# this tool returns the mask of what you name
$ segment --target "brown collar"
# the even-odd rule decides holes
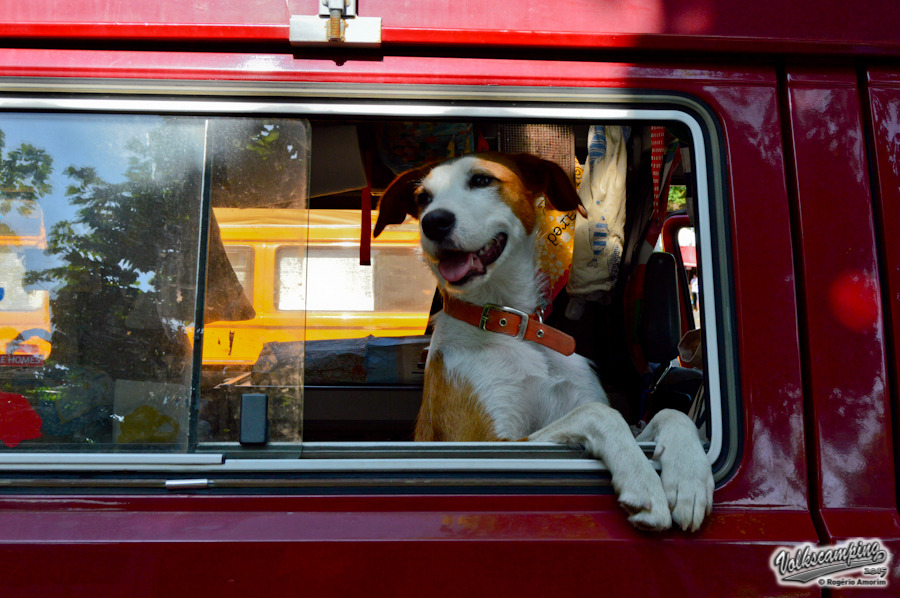
[[[572,337],[541,322],[537,314],[529,314],[513,308],[491,304],[480,306],[443,295],[443,311],[449,316],[477,327],[482,330],[502,334],[537,343],[565,355],[571,355],[575,349],[575,342]]]

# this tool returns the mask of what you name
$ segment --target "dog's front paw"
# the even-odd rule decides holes
[[[683,530],[696,531],[711,511],[713,502],[714,481],[710,464],[699,440],[692,422],[685,417],[683,421],[677,421],[661,427],[656,440],[657,444],[653,459],[661,464],[661,479],[674,522]]]
[[[566,445],[583,447],[587,453],[605,462],[612,476],[612,482],[621,507],[629,514],[629,521],[638,529],[658,531],[669,529],[672,523],[672,516],[661,480],[650,462],[635,443],[628,427],[622,416],[603,403],[590,403],[576,408],[565,416],[529,436],[527,440],[553,442]]]
[[[672,516],[664,489],[659,476],[644,457],[644,462],[635,470],[621,476],[614,476],[613,484],[618,496],[619,505],[629,514],[628,521],[638,529],[652,531],[662,531],[670,528],[672,524]]]

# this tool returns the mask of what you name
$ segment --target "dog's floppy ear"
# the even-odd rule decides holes
[[[432,170],[433,165],[428,165],[407,171],[399,175],[390,183],[380,201],[378,208],[378,216],[373,233],[374,238],[378,236],[387,225],[402,223],[408,214],[415,217],[417,213],[414,192],[420,181]]]
[[[557,210],[565,212],[577,211],[586,217],[587,213],[570,178],[566,173],[557,163],[529,154],[515,154],[513,158],[522,174],[523,181],[532,192],[544,194],[550,204]]]

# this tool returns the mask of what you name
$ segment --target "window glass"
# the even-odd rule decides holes
[[[154,116],[112,117],[6,114],[0,122],[4,142],[2,176],[9,191],[0,201],[4,225],[4,260],[14,267],[4,270],[4,303],[6,352],[21,353],[23,345],[42,357],[29,368],[8,367],[0,371],[0,384],[8,402],[18,401],[21,419],[33,423],[5,445],[9,448],[23,441],[52,448],[164,445],[183,450],[187,446],[197,261],[199,235],[205,122],[198,119],[173,120]],[[37,234],[23,220],[42,223]],[[14,247],[45,250],[23,254]]]
[[[677,240],[681,258],[688,282],[688,287],[690,298],[692,324],[694,328],[700,328],[701,298],[701,292],[700,275],[697,257],[696,235],[693,227],[684,227],[679,230]]]
[[[247,297],[253,297],[253,275],[254,253],[252,247],[240,246],[226,246],[224,247],[227,258],[233,269],[237,279]]]
[[[284,247],[279,250],[277,258],[277,275],[276,279],[277,309],[281,311],[301,311],[305,309],[305,303],[306,271],[304,258],[305,248],[293,247]],[[322,281],[327,283],[327,278]]]
[[[210,226],[202,360],[202,369],[197,418],[197,441],[201,443],[244,440],[242,429],[262,430],[252,441],[299,442],[303,436],[303,397],[305,313],[300,311],[286,318],[279,317],[273,305],[274,257],[280,246],[305,247],[307,235],[307,203],[310,157],[310,128],[306,120],[213,119],[211,123],[213,149]],[[306,252],[299,251],[293,265],[298,272],[305,270]],[[303,287],[294,295],[304,302]]]
[[[309,248],[305,263],[310,272],[303,270],[304,261],[300,259],[301,247],[281,247],[277,256],[277,309],[283,311],[306,310],[310,312],[373,312],[366,318],[367,330],[379,335],[386,335],[378,325],[380,312],[410,312],[419,314],[423,331],[426,321],[420,317],[429,311],[435,289],[434,279],[418,252],[412,247],[385,247],[372,250],[370,264],[360,265],[359,247],[333,247],[322,246]],[[309,283],[308,293],[304,293],[304,286]]]
[[[7,114],[0,116],[0,303],[0,450],[152,450],[185,451],[198,437],[192,425],[200,373],[195,365],[194,337],[201,309],[206,322],[247,319],[253,308],[242,284],[252,279],[247,252],[231,252],[239,271],[231,266],[213,213],[207,230],[201,230],[209,204],[240,207],[278,204],[279,209],[305,208],[308,135],[306,123],[145,115]],[[208,245],[209,261],[201,258],[201,246]],[[197,284],[208,273],[208,285]]]
[[[421,315],[429,312],[435,292],[434,278],[417,249],[407,246],[380,249],[373,257],[375,309],[379,311],[404,312]],[[425,321],[420,320],[420,330],[424,330]]]
[[[312,311],[339,311],[370,312],[375,310],[375,302],[373,284],[373,268],[366,266],[360,266],[358,258],[329,254],[333,252],[311,251],[308,260],[308,279],[310,290],[307,299],[307,310]]]

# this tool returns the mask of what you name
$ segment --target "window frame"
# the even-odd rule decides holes
[[[735,318],[724,134],[712,109],[698,99],[678,92],[587,88],[501,87],[466,85],[407,85],[169,82],[68,79],[64,81],[30,80],[24,93],[20,81],[0,80],[0,111],[39,112],[155,114],[216,117],[267,116],[284,118],[357,119],[483,120],[529,122],[620,122],[677,123],[691,132],[699,255],[702,272],[703,318],[707,389],[712,427],[708,455],[719,483],[735,470],[741,450],[741,404]],[[147,454],[0,453],[0,472],[30,471],[51,472],[111,471],[118,472],[159,471],[175,474],[265,472],[442,472],[474,472],[487,475],[503,472],[606,472],[601,463],[581,458],[579,452],[552,445],[531,444],[521,451],[491,443],[439,443],[439,448],[422,443],[303,443],[242,451],[237,446],[213,443],[188,454]],[[203,221],[201,251],[207,246],[208,222]],[[296,453],[301,459],[271,458]],[[199,384],[195,383],[191,390],[196,403]],[[641,447],[650,455],[652,445]]]

